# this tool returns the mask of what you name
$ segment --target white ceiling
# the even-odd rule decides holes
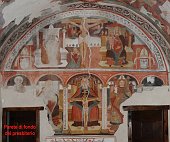
[[[6,6],[2,9],[1,7],[0,10],[0,14],[2,10],[3,18],[2,20],[0,15],[0,22],[1,24],[3,19],[3,23],[6,23],[2,26],[4,27],[9,24],[9,23],[15,19],[16,24],[19,24],[22,19],[26,16],[30,15],[30,21],[34,18],[41,16],[43,10],[47,9],[51,9],[51,13],[53,11],[59,10],[60,8],[60,1],[58,0],[12,0],[15,2],[11,2],[8,6]],[[170,1],[168,0],[166,0],[166,1],[163,5],[159,7],[161,9],[162,13],[161,15],[163,19],[170,23]],[[2,0],[0,0],[0,6],[4,4],[3,3]]]
[[[5,24],[2,26],[4,27],[9,24],[9,23],[15,19],[16,24],[19,24],[24,17],[30,15],[30,21],[34,18],[41,16],[42,12],[42,10],[51,8],[52,11],[58,10],[59,8],[59,2],[50,2],[50,0],[15,0],[15,2],[13,2],[7,6],[2,10],[4,21],[5,19]]]

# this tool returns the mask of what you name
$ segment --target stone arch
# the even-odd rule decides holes
[[[110,20],[115,21],[127,27],[135,33],[149,48],[156,56],[156,58],[158,65],[159,70],[164,71],[168,69],[169,69],[168,60],[169,60],[168,55],[168,51],[169,53],[170,46],[166,39],[164,38],[163,34],[160,33],[155,26],[144,17],[139,15],[139,14],[126,7],[117,4],[109,5],[104,3],[100,4],[84,4],[76,3],[78,4],[68,5],[68,10],[65,12],[58,13],[52,14],[49,16],[35,23],[30,27],[27,27],[28,30],[18,38],[20,40],[17,40],[13,43],[9,45],[5,45],[9,47],[2,46],[2,49],[7,50],[4,52],[9,52],[10,49],[11,51],[10,57],[8,53],[6,59],[5,57],[1,57],[1,61],[4,64],[0,67],[6,70],[10,70],[13,62],[21,49],[32,36],[39,30],[49,24],[57,22],[62,20],[66,18],[70,18],[78,16],[79,17],[91,17],[106,18]],[[166,55],[167,59],[164,58],[163,55]],[[97,10],[97,8],[99,9],[101,10]]]

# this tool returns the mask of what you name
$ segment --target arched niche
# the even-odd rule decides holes
[[[11,86],[14,90],[15,91],[19,93],[25,93],[26,92],[26,88],[29,86],[31,86],[31,82],[30,81],[26,76],[22,75],[17,75],[12,77],[7,81],[6,85],[7,89],[11,88]]]
[[[114,21],[127,27],[141,39],[148,47],[155,56],[156,54],[156,61],[158,65],[158,70],[164,70],[164,71],[168,69],[168,66],[167,59],[162,56],[168,52],[164,53],[169,45],[169,44],[163,36],[155,27],[155,26],[144,17],[141,16],[137,13],[123,6],[121,6],[117,4],[109,5],[104,3],[91,5],[92,4],[86,4],[76,3],[78,4],[68,5],[68,7],[69,11],[67,11],[59,13],[55,13],[45,18],[31,26],[23,35],[22,33],[22,38],[21,38],[14,43],[16,44],[11,44],[10,48],[9,46],[5,49],[5,53],[7,53],[9,48],[11,49],[12,56],[8,56],[4,59],[2,56],[3,62],[3,67],[6,71],[7,70],[11,69],[12,65],[12,64],[22,47],[29,41],[31,37],[37,33],[37,31],[50,24],[55,24],[53,23],[59,22],[67,18],[82,17],[80,18],[87,17],[100,18],[109,19],[110,21]],[[138,22],[142,20],[145,24]],[[136,16],[136,18],[135,19],[132,17]],[[5,43],[4,45],[1,47],[5,47]],[[158,36],[160,38],[155,38]],[[146,24],[147,26],[144,25]]]
[[[42,97],[42,101],[43,100],[46,107],[48,120],[52,128],[56,135],[57,134],[61,134],[63,130],[62,128],[63,124],[62,122],[63,120],[63,86],[61,80],[55,75],[48,74],[43,76],[38,80],[36,87],[36,96],[38,97]]]
[[[21,83],[25,86],[27,86],[31,85],[31,82],[30,81],[26,76],[22,75],[18,75],[11,77],[7,82],[7,86],[13,86],[15,83],[16,78],[15,80],[15,78],[19,77],[23,78],[23,83]]]
[[[68,122],[71,134],[101,134],[102,120],[102,116],[101,118],[102,112],[102,106],[101,102],[102,94],[102,83],[100,79],[94,75],[90,74],[80,74],[72,77],[68,82],[68,104],[69,102],[68,109]]]
[[[154,76],[148,76],[146,77],[142,80],[142,84],[144,87],[149,86],[156,86],[154,87],[159,86],[163,86],[164,85],[164,81],[159,77],[152,75]]]

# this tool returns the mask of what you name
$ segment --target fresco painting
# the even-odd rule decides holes
[[[67,86],[68,90],[68,98],[64,104],[64,88],[61,79],[55,75],[47,74],[40,77],[36,85],[32,85],[29,80],[25,76],[21,75],[16,75],[11,78],[7,81],[7,86],[3,88],[2,93],[7,94],[11,91],[14,91],[13,95],[17,97],[21,96],[25,97],[29,98],[30,93],[33,93],[34,97],[41,100],[44,104],[45,109],[47,113],[46,116],[49,124],[56,135],[63,134],[106,134],[113,134],[118,130],[119,125],[123,123],[123,116],[120,111],[120,104],[130,97],[136,90],[137,85],[137,81],[133,77],[126,75],[119,75],[111,78],[106,87],[107,94],[103,94],[103,83],[101,79],[96,76],[91,74],[84,74],[76,75],[69,79]],[[62,106],[68,104],[67,114],[68,120],[68,129],[67,133],[63,132],[63,125],[64,109],[66,109]],[[107,120],[103,120],[102,117],[104,109],[103,106],[106,105],[105,111],[107,112]],[[106,123],[107,128],[104,133],[102,123]],[[103,99],[107,98],[106,104],[104,104]]]
[[[114,77],[109,81],[108,96],[108,102],[107,106],[108,116],[108,123],[109,133],[114,134],[117,130],[119,126],[119,125],[123,123],[123,117],[124,117],[120,111],[120,107],[121,103],[125,101],[127,99],[132,96],[132,94],[136,92],[137,84],[137,83],[136,79],[130,76],[126,75],[119,75]]]
[[[27,85],[28,86],[30,86],[30,82],[29,79],[22,75],[18,75],[14,76],[8,80],[6,87],[8,87],[6,89],[12,90],[16,93],[22,94],[26,92]]]
[[[155,56],[147,47],[142,41],[138,40],[134,33],[133,33],[127,28],[115,22],[111,22],[103,19],[81,18],[75,19],[66,19],[59,23],[49,25],[45,27],[38,33],[36,37],[29,42],[24,48],[16,60],[14,65],[14,69],[41,69],[45,68],[66,69],[73,69],[90,68],[97,69],[95,68],[120,69],[149,69],[153,70],[157,68]]]
[[[133,95],[137,90],[139,81],[136,80],[135,77],[126,74],[116,75],[108,73],[105,79],[96,70],[104,69],[107,71],[116,69],[121,70],[133,70],[137,71],[146,70],[154,70],[158,68],[155,56],[149,48],[128,28],[114,21],[98,18],[66,18],[59,22],[45,26],[34,35],[19,53],[13,64],[12,69],[16,71],[20,71],[24,74],[28,75],[25,71],[29,70],[33,76],[32,80],[37,84],[32,86],[32,90],[37,98],[41,98],[47,111],[47,120],[55,135],[62,134],[113,134],[118,130],[119,125],[123,123],[123,116],[120,110],[120,104]],[[13,80],[14,90],[20,93],[24,94],[27,88],[24,84],[24,79],[21,75],[17,75]],[[81,69],[92,69],[84,73],[82,73]],[[79,74],[71,72],[74,70],[79,72]],[[64,78],[63,70],[67,74]],[[104,120],[104,113],[108,116]],[[38,74],[34,73],[38,69]],[[48,70],[44,75],[42,73]],[[38,80],[36,76],[40,76]]]
[[[101,89],[100,87],[101,81],[97,78],[94,76],[83,75],[79,76],[76,76],[71,79],[69,83],[70,90],[69,91],[69,98],[68,98],[70,105],[69,107],[70,117],[69,117],[71,133],[74,134],[78,133],[91,134],[100,133],[101,127],[101,117],[100,119],[101,113]]]
[[[61,134],[62,130],[62,111],[63,106],[62,101],[62,87],[61,82],[56,76],[52,75],[46,75],[39,79],[36,89],[36,95],[37,97],[41,97],[42,95],[42,98],[46,107],[47,113],[48,121],[52,128],[56,135],[57,134]]]
[[[18,26],[15,20],[11,22],[8,26],[4,28],[5,20],[0,8],[0,30],[6,33],[10,31],[10,27],[14,27],[21,26],[22,31],[16,32],[16,40],[11,33],[9,38],[9,42],[5,42],[6,34],[0,40],[4,41],[0,53],[6,53],[7,57],[0,57],[0,66],[2,77],[2,88],[1,92],[5,97],[13,91],[12,97],[18,99],[19,97],[28,99],[32,97],[42,103],[46,111],[45,118],[54,135],[105,135],[114,135],[123,121],[124,116],[120,110],[121,104],[131,97],[135,92],[141,93],[144,89],[148,90],[154,87],[161,86],[169,84],[168,80],[167,65],[168,61],[163,57],[164,53],[168,56],[168,48],[166,51],[162,46],[170,44],[163,44],[164,38],[155,32],[153,27],[150,27],[149,31],[138,25],[133,28],[129,26],[121,24],[121,17],[119,22],[111,18],[100,16],[67,16],[60,20],[53,19],[47,14],[49,9],[54,11],[54,7],[45,9],[40,12],[41,16],[37,18],[33,19],[32,23],[28,23],[30,16],[26,17]],[[147,21],[146,15],[151,18],[155,23],[155,25],[169,34],[169,24],[166,18],[169,14],[164,4],[170,1],[157,1],[135,0],[133,1],[111,0],[106,3],[116,2],[117,6],[121,1],[123,6],[128,6],[130,8],[136,8],[145,14],[144,19]],[[98,4],[103,8],[107,8],[103,0],[84,0],[80,1],[76,0],[68,1],[49,0],[47,3],[63,5],[74,2],[76,3],[74,8],[69,11],[76,9],[82,3],[93,5]],[[38,19],[42,16],[45,20],[45,24]],[[29,30],[25,32],[24,22]],[[4,8],[7,1],[2,1]],[[134,21],[128,22],[132,25]],[[55,10],[54,18],[57,15]],[[144,21],[135,20],[142,23]],[[125,21],[129,20],[126,16]],[[159,7],[159,9],[153,10]]]
[[[31,84],[29,80],[25,76],[21,75],[16,75],[11,78],[7,81],[7,87],[3,88],[2,93],[7,94],[11,91],[16,91],[12,94],[18,96],[22,95],[29,98],[30,93],[33,93],[34,97],[41,100],[44,104],[45,109],[47,113],[46,116],[49,124],[56,135],[63,134],[113,134],[116,132],[119,127],[119,125],[123,123],[123,115],[120,111],[120,104],[130,97],[137,91],[137,87],[138,85],[137,81],[134,77],[124,74],[113,76],[108,82],[106,87],[103,86],[102,80],[98,77],[92,74],[82,74],[76,75],[70,78],[66,87],[68,92],[66,93],[61,79],[55,75],[47,74],[40,77],[35,85]],[[63,129],[64,122],[63,118],[65,115],[63,111],[67,112],[66,114],[68,118],[67,122],[68,124],[68,129],[67,133],[64,132]],[[105,110],[107,115],[107,120],[103,120],[103,116],[102,115]],[[103,123],[107,126],[103,132]],[[68,94],[67,100],[65,102],[65,96],[66,94]],[[107,94],[102,91],[106,88]],[[67,109],[63,106],[68,105]],[[106,102],[103,100],[106,99]],[[106,106],[106,108],[103,107]]]

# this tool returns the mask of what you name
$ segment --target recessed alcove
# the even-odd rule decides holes
[[[2,131],[2,140],[5,142],[10,142],[14,141],[19,142],[31,142],[29,141],[36,142],[40,142],[40,111],[44,109],[44,107],[14,107],[10,108],[3,108],[3,112]]]
[[[139,105],[135,106],[123,106],[124,111],[128,111],[128,142],[167,142],[169,141],[168,134],[168,111],[170,107],[169,105],[160,105],[162,106],[154,105],[156,106],[148,105]]]

